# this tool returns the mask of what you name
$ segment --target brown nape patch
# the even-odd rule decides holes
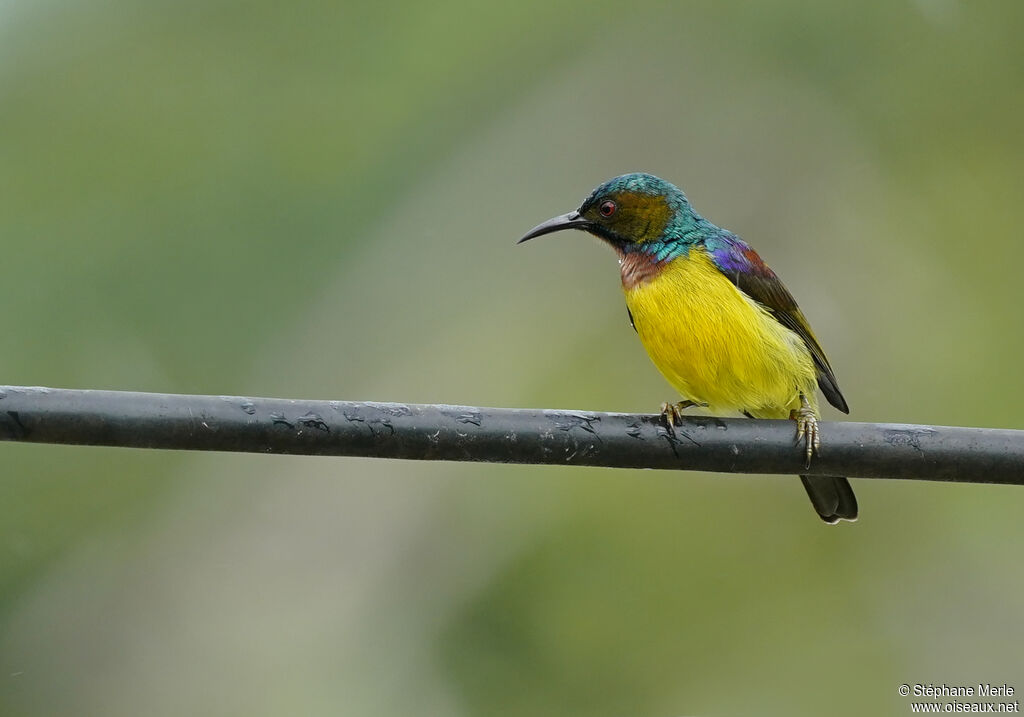
[[[652,256],[640,251],[625,253],[619,252],[619,259],[622,285],[624,289],[630,290],[656,277],[664,268],[667,262],[657,262]]]

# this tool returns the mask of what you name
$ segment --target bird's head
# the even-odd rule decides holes
[[[520,239],[520,243],[542,235],[566,229],[580,229],[601,238],[623,254],[642,251],[658,258],[668,258],[668,249],[686,245],[697,226],[703,220],[694,213],[682,191],[672,184],[653,175],[642,173],[632,173],[616,177],[597,187],[577,210],[553,218],[537,226]]]

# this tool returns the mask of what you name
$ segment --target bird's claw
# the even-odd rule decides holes
[[[807,402],[805,398],[801,396],[801,408],[793,411],[790,416],[797,424],[796,442],[805,441],[805,467],[809,468],[813,454],[820,454],[821,442],[817,415]]]
[[[665,402],[661,403],[661,418],[669,434],[673,436],[675,435],[674,427],[682,425],[683,419],[683,411],[687,408],[695,406],[700,407],[706,407],[707,404],[697,402],[689,400],[683,400],[675,403]]]

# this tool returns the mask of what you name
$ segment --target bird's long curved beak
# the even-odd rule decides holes
[[[533,238],[543,235],[567,229],[579,229],[584,230],[588,229],[591,225],[589,221],[581,216],[578,211],[573,211],[566,214],[555,217],[544,222],[536,226],[520,239],[517,243],[521,243]]]

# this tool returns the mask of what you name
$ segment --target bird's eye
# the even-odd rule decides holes
[[[614,214],[617,208],[616,204],[610,200],[606,200],[600,204],[599,209],[600,214],[605,218],[610,217]]]

